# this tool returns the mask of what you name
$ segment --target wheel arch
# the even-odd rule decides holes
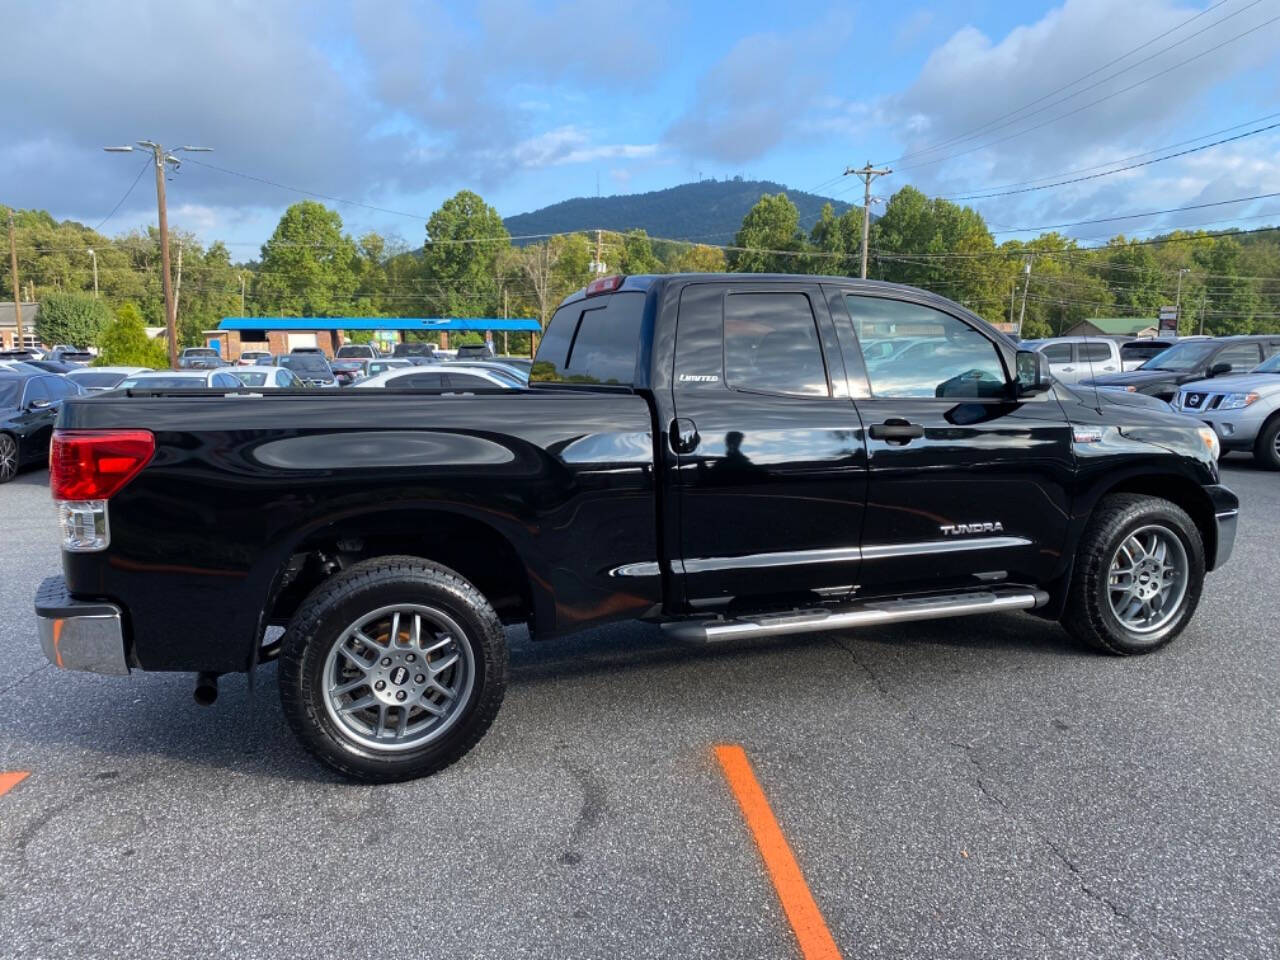
[[[436,508],[376,507],[317,523],[296,532],[281,550],[273,554],[271,578],[262,609],[262,627],[286,624],[308,593],[331,576],[357,562],[381,556],[404,555],[420,557],[447,566],[469,581],[484,595],[505,623],[535,620],[543,604],[534,588],[536,578],[510,537],[493,524],[469,513]]]
[[[1207,570],[1213,569],[1216,558],[1218,534],[1214,506],[1209,495],[1200,484],[1180,474],[1172,473],[1140,474],[1118,480],[1100,491],[1090,510],[1090,516],[1106,496],[1121,493],[1140,494],[1172,502],[1181,508],[1190,516],[1201,536],[1205,552]]]

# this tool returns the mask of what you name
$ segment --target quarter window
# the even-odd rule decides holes
[[[867,359],[865,364],[873,396],[882,397],[999,398],[1007,395],[1006,373],[995,345],[975,329],[957,318],[927,306],[882,298],[846,295],[847,303],[859,340],[890,336],[909,339],[909,343],[888,358],[877,360]]]
[[[802,293],[732,293],[724,299],[724,360],[727,385],[734,389],[774,394],[804,396],[831,396],[814,314],[808,296]]]

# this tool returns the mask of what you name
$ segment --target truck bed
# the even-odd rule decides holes
[[[572,630],[578,622],[638,617],[661,605],[651,410],[645,397],[627,390],[538,390],[459,397],[376,391],[203,395],[106,396],[69,401],[62,414],[61,429],[138,428],[155,433],[154,460],[110,502],[111,549],[103,553],[63,554],[68,589],[78,598],[110,601],[129,596],[133,663],[147,670],[245,670],[267,625],[283,616],[277,599],[288,594],[290,557],[315,549],[336,563],[370,538],[406,543],[442,538],[489,568],[521,566],[524,596],[511,598],[512,611],[526,603],[531,626],[539,635]],[[650,575],[618,577],[616,570],[644,564]]]

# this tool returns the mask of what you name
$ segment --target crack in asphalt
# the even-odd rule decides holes
[[[53,665],[47,662],[38,666],[26,674],[0,689],[0,697],[17,688],[40,672],[49,668]]]
[[[1055,841],[1041,832],[1034,823],[1011,806],[987,783],[987,771],[974,754],[975,744],[949,740],[941,740],[933,736],[908,703],[892,692],[883,678],[858,656],[854,650],[839,638],[832,637],[833,644],[845,653],[865,673],[881,696],[899,708],[930,739],[958,750],[974,769],[976,788],[981,796],[998,807],[1004,815],[1021,825],[1053,855],[1071,874],[1077,887],[1086,898],[1108,910],[1115,919],[1122,920],[1151,938],[1175,960],[1179,959],[1179,954],[1166,943],[1162,936],[1105,895],[1092,887],[1079,865],[1069,857]]]

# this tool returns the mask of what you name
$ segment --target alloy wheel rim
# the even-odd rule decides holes
[[[368,611],[348,626],[330,648],[322,672],[323,701],[328,716],[348,738],[365,747],[381,751],[403,751],[422,747],[440,738],[454,725],[469,701],[475,678],[475,663],[471,647],[457,621],[438,608],[415,604],[395,604]]]
[[[1127,535],[1113,554],[1108,573],[1108,598],[1112,612],[1125,629],[1136,634],[1152,634],[1164,628],[1177,616],[1187,592],[1189,568],[1186,550],[1177,534],[1165,526],[1153,524],[1141,527]]]
[[[7,480],[16,475],[17,467],[17,457],[16,446],[11,438],[5,436],[0,438],[0,478]]]

